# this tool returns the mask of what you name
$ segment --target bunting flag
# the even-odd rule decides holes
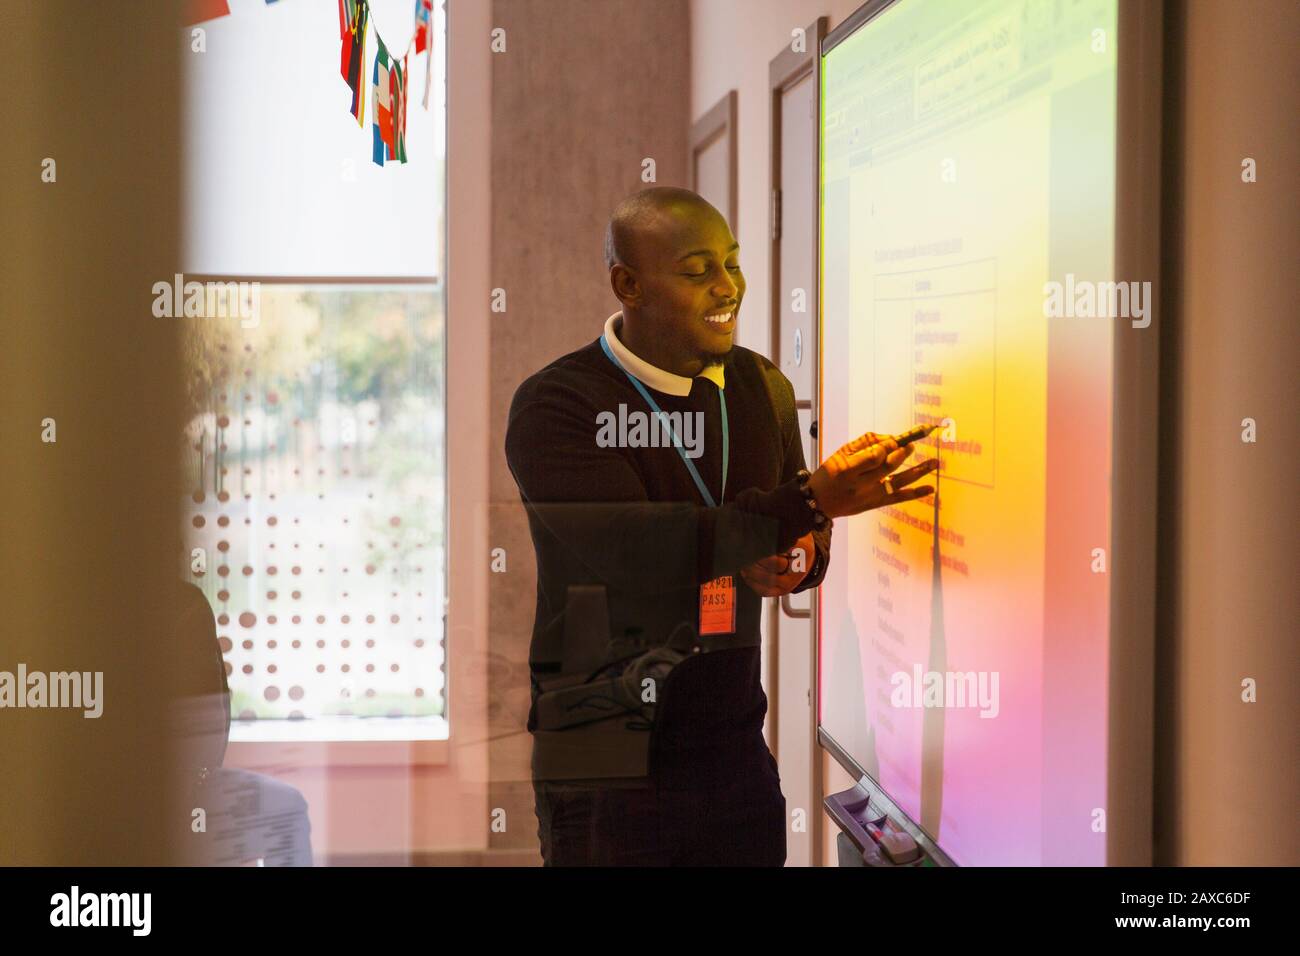
[[[423,52],[432,46],[432,0],[415,0],[415,24],[414,49],[417,54]]]
[[[372,126],[372,161],[382,167],[386,160],[395,160],[401,163],[407,163],[406,140],[407,65],[409,52],[399,61],[392,57],[383,41],[376,34],[378,47],[372,72],[374,118]]]
[[[407,162],[405,138],[406,63],[405,54],[401,62],[395,60],[391,61],[389,72],[390,88],[390,103],[392,114],[392,137],[388,142],[389,149],[388,158],[403,163]]]
[[[200,22],[221,18],[230,14],[228,0],[188,0],[182,21],[182,26],[192,26]]]
[[[409,75],[408,64],[409,50],[403,57],[399,78],[400,110],[398,114],[400,118],[396,126],[396,138],[398,145],[398,154],[400,162],[405,164],[408,160],[406,146],[407,101],[407,79]]]
[[[393,123],[390,84],[390,62],[387,50],[381,38],[376,34],[378,47],[372,72],[374,120],[372,125],[373,133],[372,160],[382,167],[389,152],[390,145],[393,141]]]
[[[364,98],[363,77],[366,34],[369,22],[369,9],[365,0],[339,0],[341,52],[341,73],[352,92],[351,112],[360,126],[364,126]]]

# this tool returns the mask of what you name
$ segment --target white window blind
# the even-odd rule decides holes
[[[181,31],[186,66],[183,270],[190,273],[247,276],[439,277],[442,262],[445,32],[441,0],[434,4],[433,76],[428,111],[422,105],[427,54],[411,52],[408,61],[407,164],[389,160],[382,168],[372,161],[372,78],[377,31],[391,51],[405,51],[414,31],[414,0],[372,0],[363,79],[365,110],[363,126],[350,114],[351,92],[341,75],[337,3],[332,0],[229,0],[230,15],[198,24],[205,32],[206,52],[193,52],[190,30]]]

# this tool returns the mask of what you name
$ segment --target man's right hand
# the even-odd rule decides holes
[[[906,487],[939,467],[939,460],[935,457],[890,477],[891,494],[883,483],[911,454],[911,445],[900,448],[894,438],[869,432],[847,443],[822,463],[808,481],[819,510],[831,518],[853,515],[886,505],[913,500],[932,494],[935,489],[929,485],[913,488]]]

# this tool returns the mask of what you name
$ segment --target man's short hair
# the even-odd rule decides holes
[[[674,207],[688,204],[702,206],[717,213],[716,209],[700,195],[688,189],[678,187],[656,186],[644,189],[622,200],[612,213],[606,229],[604,251],[607,268],[612,268],[616,264],[633,265],[637,233],[663,212]]]

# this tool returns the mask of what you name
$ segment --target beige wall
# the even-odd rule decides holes
[[[1300,76],[1293,44],[1300,31],[1300,7],[1290,0],[1260,0],[1250,3],[1192,0],[1169,5],[1169,68],[1166,254],[1167,325],[1163,332],[1162,461],[1160,625],[1158,667],[1161,678],[1157,729],[1157,862],[1186,865],[1294,865],[1300,861],[1300,834],[1295,825],[1296,794],[1300,792],[1300,602],[1297,597],[1296,408],[1297,311],[1295,270],[1300,248],[1300,212],[1295,183],[1300,154],[1295,118]],[[1258,162],[1258,182],[1243,184],[1240,165],[1246,156]],[[1242,444],[1242,418],[1258,421],[1258,443]],[[1259,701],[1243,704],[1241,681],[1256,680]]]
[[[452,729],[451,773],[412,780],[413,814],[429,837],[413,847],[486,847],[489,812],[487,804],[488,765],[486,748],[488,683],[486,669],[488,606],[486,579],[487,550],[489,401],[482,384],[489,374],[489,331],[482,312],[490,287],[490,240],[483,224],[492,207],[491,186],[485,171],[491,152],[491,55],[482,39],[492,28],[489,5],[455,0],[448,4],[447,257],[447,397],[449,549],[447,639],[449,721]]]
[[[53,1],[7,5],[0,40],[0,78],[5,94],[0,169],[4,170],[0,239],[3,338],[0,361],[0,670],[103,672],[102,717],[86,720],[81,710],[24,709],[0,711],[0,865],[132,865],[166,862],[162,823],[188,823],[167,800],[168,738],[164,704],[174,683],[168,657],[180,530],[177,486],[180,394],[176,320],[152,316],[152,285],[176,272],[179,180],[175,127],[180,89],[176,22],[144,6]],[[42,419],[54,418],[57,442],[42,442]],[[45,158],[57,162],[55,182],[40,179]]]

